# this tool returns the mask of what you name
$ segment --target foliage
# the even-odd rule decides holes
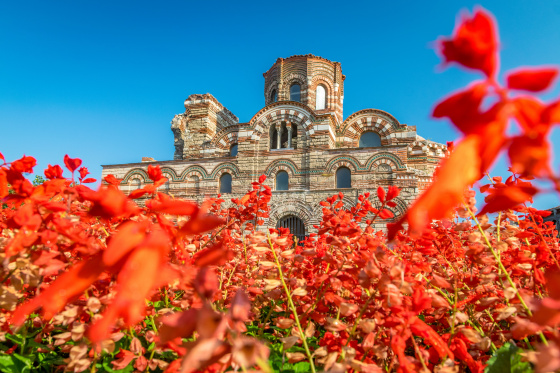
[[[463,17],[453,36],[437,43],[446,62],[454,62],[482,72],[486,78],[437,105],[433,116],[449,118],[466,135],[439,168],[435,181],[402,218],[386,232],[374,230],[376,221],[389,219],[400,189],[394,186],[359,196],[355,206],[346,207],[341,192],[322,202],[322,217],[316,233],[298,243],[286,228],[264,229],[272,191],[262,175],[245,196],[227,203],[219,196],[199,205],[157,191],[167,181],[158,165],[147,167],[151,183],[126,195],[117,188],[122,181],[109,174],[97,191],[84,185],[93,182],[80,159],[64,156],[64,164],[73,176],[65,179],[62,167],[49,165],[44,174],[47,180],[34,186],[24,175],[32,172],[37,160],[28,156],[8,163],[0,153],[0,230],[2,266],[0,270],[0,369],[9,372],[91,371],[96,372],[176,372],[242,370],[302,372],[330,371],[397,372],[435,371],[440,372],[527,371],[546,372],[560,369],[560,248],[554,223],[542,221],[550,212],[536,210],[527,204],[538,191],[529,181],[536,176],[558,183],[548,164],[549,148],[545,135],[558,120],[560,103],[545,104],[530,96],[509,97],[511,90],[540,91],[549,86],[557,71],[552,69],[526,69],[509,74],[505,88],[496,82],[498,44],[493,21],[485,11],[478,9],[472,17]],[[509,148],[512,176],[505,181],[496,176],[481,188],[487,203],[477,215],[472,184],[481,178],[500,151]],[[513,117],[520,125],[522,134],[507,138],[504,125]],[[491,92],[498,100],[485,112],[480,107]]]
[[[517,346],[508,342],[498,349],[492,357],[488,361],[488,366],[485,371],[485,373],[499,373],[506,372],[519,373],[532,372],[533,370],[529,362],[522,361],[522,357]]]
[[[40,175],[36,175],[34,179],[32,184],[36,187],[40,185],[45,182],[45,179]]]

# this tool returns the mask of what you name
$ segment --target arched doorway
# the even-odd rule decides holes
[[[288,215],[278,220],[276,227],[288,228],[292,234],[298,238],[298,242],[306,238],[306,229],[303,220],[298,217],[294,215]]]

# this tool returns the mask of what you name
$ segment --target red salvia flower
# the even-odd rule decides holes
[[[440,52],[444,58],[446,63],[455,62],[465,67],[482,71],[488,77],[493,78],[497,72],[498,62],[498,40],[495,23],[491,15],[485,9],[477,9],[472,16],[466,14],[462,16],[451,38],[444,38],[438,41],[438,47]]]
[[[52,166],[49,163],[48,168],[44,170],[45,177],[48,179],[54,179],[63,178],[63,172],[62,168],[58,165]]]
[[[558,74],[558,68],[522,68],[518,70],[510,73],[506,76],[507,87],[511,89],[522,90],[533,92],[539,92],[548,89]]]
[[[72,173],[79,168],[82,163],[82,160],[78,158],[71,158],[67,155],[64,156],[64,161],[65,165],[70,172]]]

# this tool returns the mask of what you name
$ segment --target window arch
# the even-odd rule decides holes
[[[368,131],[363,133],[360,137],[359,142],[359,147],[377,147],[381,146],[381,139],[379,135],[375,132],[371,131]]]
[[[278,191],[285,191],[289,190],[289,176],[287,172],[285,171],[279,171],[276,175],[275,185],[276,187],[275,189]]]
[[[225,194],[232,193],[232,178],[231,174],[227,173],[225,173],[221,175],[219,183],[219,193],[221,194]]]
[[[275,89],[273,89],[270,95],[270,103],[273,103],[277,102],[278,98],[277,90]]]
[[[322,110],[326,108],[326,92],[325,88],[321,85],[318,85],[316,89],[316,110]]]
[[[232,146],[231,144],[230,151],[230,156],[237,156],[238,152],[238,144],[233,144]]]
[[[339,167],[336,172],[336,188],[351,188],[351,171],[349,168],[342,166],[344,167]]]
[[[301,88],[299,84],[296,83],[290,86],[290,100],[293,101],[301,102]]]

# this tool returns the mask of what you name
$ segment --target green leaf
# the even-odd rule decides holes
[[[295,373],[299,373],[310,372],[311,371],[310,364],[310,363],[302,361],[296,364],[294,364],[294,371]]]
[[[495,353],[488,361],[488,365],[485,370],[485,373],[529,373],[534,371],[530,363],[521,361],[521,349],[514,345],[508,342],[495,352]]]
[[[16,353],[11,354],[13,355],[0,355],[0,367],[2,372],[26,373],[31,372],[34,359],[20,355]]]
[[[102,365],[105,370],[110,373],[129,373],[134,371],[133,363],[131,362],[128,366],[123,369],[119,370],[114,370],[113,368],[112,361],[114,361],[114,359],[110,358],[105,360],[104,360]]]
[[[5,334],[6,338],[16,344],[21,345],[22,345],[25,339],[24,338],[24,337],[18,334]]]
[[[13,373],[17,373],[19,372],[13,360],[11,355],[0,355],[0,371],[5,372]]]

